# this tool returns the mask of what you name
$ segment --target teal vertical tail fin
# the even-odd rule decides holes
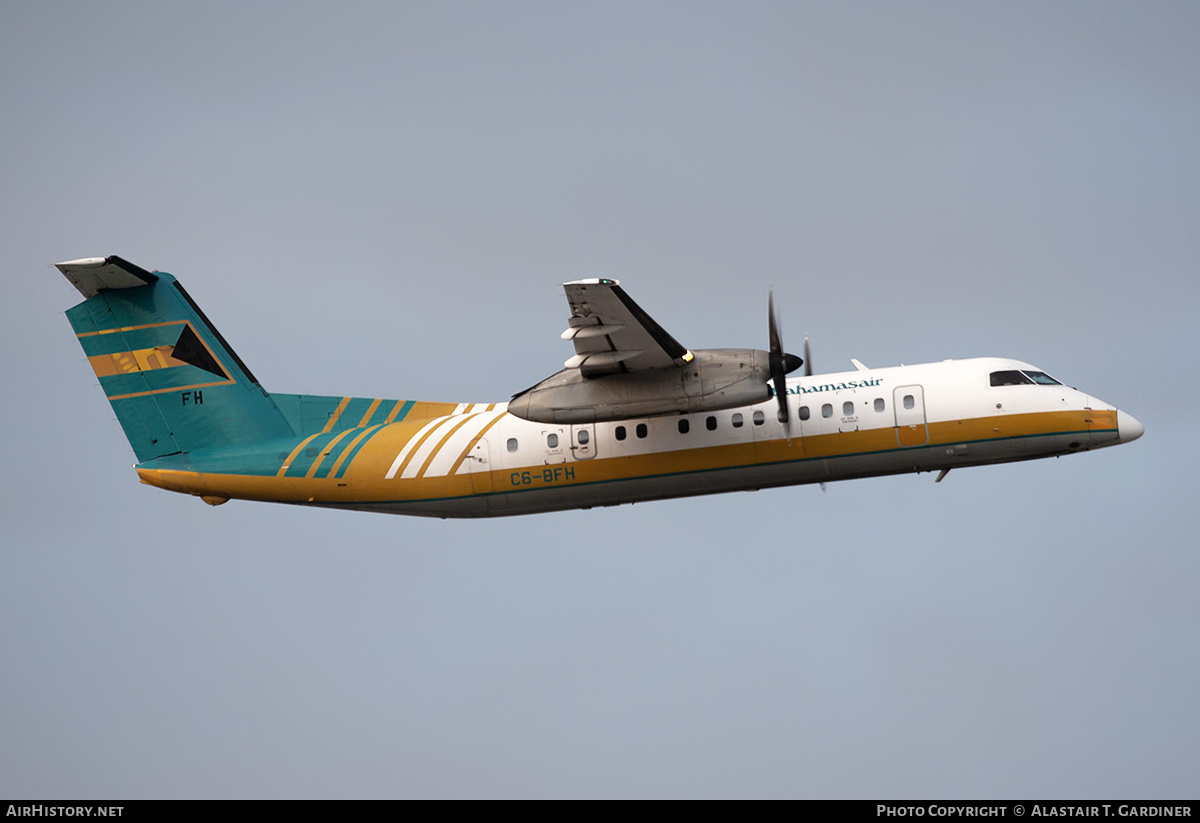
[[[87,299],[67,311],[67,316],[140,463],[171,454],[206,449],[249,445],[257,442],[294,436],[293,430],[270,397],[175,278],[163,272],[149,272],[115,256],[70,261],[56,266]]]

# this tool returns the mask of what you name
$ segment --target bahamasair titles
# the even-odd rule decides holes
[[[1128,442],[1141,436],[1144,427],[1129,414],[1058,381],[1031,364],[1004,358],[980,358],[872,369],[853,359],[854,372],[813,375],[806,341],[804,359],[784,351],[771,305],[768,310],[769,349],[687,349],[659,325],[612,279],[590,279],[564,284],[570,314],[562,337],[575,348],[562,370],[502,403],[474,403],[268,393],[175,278],[111,256],[56,264],[85,299],[66,314],[135,454],[141,482],[217,504],[239,499],[438,517],[504,516],[910,472],[945,472],[962,467],[1064,455]]]

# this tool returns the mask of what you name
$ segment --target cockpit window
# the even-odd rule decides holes
[[[1003,386],[1032,384],[1049,385],[1061,385],[1058,381],[1043,372],[1031,370],[1022,371],[1016,370],[995,371],[990,374],[990,386]]]
[[[1000,371],[992,372],[990,376],[990,386],[1001,386],[1028,384],[1033,382],[1021,372],[1016,370]]]

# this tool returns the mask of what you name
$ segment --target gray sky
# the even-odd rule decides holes
[[[1200,750],[1196,382],[1189,361],[1200,347],[1200,7],[1193,3],[254,3],[6,3],[0,11],[0,217],[9,298],[0,305],[7,430],[0,599],[0,797],[504,796],[1195,797]],[[772,284],[790,349],[810,333],[818,371],[993,354],[1022,358],[1140,418],[1147,434],[1133,445],[1052,461],[884,479],[491,521],[436,521],[234,502],[219,508],[137,484],[132,454],[62,314],[79,296],[49,263],[109,253],[177,275],[269,390],[462,401],[499,401],[554,371],[565,358],[563,280],[613,276],[685,346],[766,346],[766,292]]]

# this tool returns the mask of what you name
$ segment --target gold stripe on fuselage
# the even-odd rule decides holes
[[[352,398],[350,397],[344,397],[329,418],[321,433],[330,433]]]
[[[389,424],[395,421],[395,419],[407,401],[401,400],[397,400],[385,420],[385,424]]]
[[[459,404],[439,402],[416,401],[406,415],[405,421],[416,421],[425,420],[452,415]]]
[[[460,421],[451,427],[448,433],[444,435],[430,453],[416,474],[417,477],[423,477],[440,451],[453,436],[457,431],[477,417],[479,415],[473,414],[468,414]]]
[[[461,465],[469,453],[491,428],[497,424],[503,417],[503,415],[499,415],[483,427],[480,432],[471,439],[453,463],[448,474],[453,475],[457,474]],[[488,410],[490,411],[493,404],[490,404]]]
[[[337,435],[323,448],[318,456],[313,462],[305,476],[308,479],[313,478],[324,459],[328,456],[339,441],[356,430],[354,429],[346,429]]]
[[[398,460],[401,454],[405,456],[394,470],[389,470],[386,479],[391,479],[397,475],[403,476],[409,464],[417,453],[432,434],[448,420],[453,418],[438,419],[427,424],[426,429],[415,442],[411,440],[405,443],[404,447],[397,457]]]
[[[360,432],[343,451],[335,462],[328,475],[329,477],[336,476],[343,463],[361,441],[371,433],[378,430],[384,424],[378,424]]]
[[[318,432],[301,441],[289,454],[276,474],[276,477],[281,478],[285,476],[292,463],[304,448],[317,437],[322,433]]]
[[[375,399],[369,407],[358,424],[357,428],[365,427],[381,403],[382,403],[382,399]]]

